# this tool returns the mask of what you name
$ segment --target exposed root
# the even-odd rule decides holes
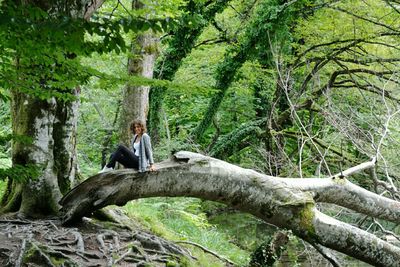
[[[78,232],[76,231],[71,232],[74,234],[76,243],[77,243],[77,251],[81,253],[84,253],[84,243],[82,235]]]
[[[15,267],[20,267],[21,265],[23,256],[25,252],[26,246],[26,239],[23,239],[21,246],[19,255],[16,262],[15,263]]]
[[[132,248],[129,248],[127,252],[121,255],[121,257],[119,258],[114,262],[116,266],[120,261],[121,261],[127,256],[132,253]]]
[[[210,250],[199,244],[193,242],[187,241],[174,241],[177,243],[189,244],[197,247],[201,249],[205,252],[210,254],[216,257],[220,260],[227,263],[232,266],[236,265],[235,264],[235,263],[224,257],[218,254],[217,253]]]
[[[0,266],[97,266],[130,266],[134,264],[138,266],[145,265],[162,266],[171,261],[179,262],[180,256],[190,258],[189,254],[183,249],[161,238],[139,231],[133,232],[129,230],[117,228],[116,230],[104,230],[105,226],[88,222],[82,223],[79,228],[66,228],[62,226],[60,221],[36,221],[32,222],[25,220],[0,220]]]
[[[27,257],[25,257],[25,260],[28,260],[34,263],[40,264],[44,264],[44,266],[55,267],[57,266],[53,264],[51,259],[47,253],[42,250],[39,246],[34,243],[36,242],[30,242],[31,248]]]

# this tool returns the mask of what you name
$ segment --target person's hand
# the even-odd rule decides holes
[[[153,172],[156,171],[156,170],[153,164],[151,164],[149,170],[149,171]]]

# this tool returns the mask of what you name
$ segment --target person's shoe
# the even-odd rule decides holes
[[[103,166],[105,167],[100,171],[97,173],[103,173],[108,172],[114,170],[112,167]]]

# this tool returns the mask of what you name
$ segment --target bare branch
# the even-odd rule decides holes
[[[90,2],[92,3],[87,6],[84,14],[84,18],[85,20],[89,20],[92,15],[105,1],[106,0],[93,0]]]
[[[224,262],[226,262],[233,266],[237,265],[236,264],[228,259],[220,255],[219,255],[215,252],[208,249],[201,245],[194,242],[188,241],[175,241],[175,243],[189,244],[190,245],[195,246],[203,250],[203,251],[212,255]]]
[[[175,154],[173,159],[157,164],[157,172],[143,174],[130,170],[119,170],[93,176],[64,196],[60,203],[65,213],[65,222],[70,223],[95,210],[111,204],[124,205],[128,200],[154,196],[189,196],[221,202],[240,210],[248,212],[267,222],[282,228],[290,229],[299,237],[309,242],[313,242],[338,251],[375,265],[394,266],[400,262],[400,249],[362,230],[324,215],[316,210],[314,201],[320,201],[338,204],[372,216],[400,223],[400,203],[373,193],[353,184],[346,179],[338,178],[316,178],[298,179],[280,178],[264,175],[251,170],[241,168],[225,162],[198,154],[182,151]],[[348,175],[372,166],[372,161],[343,172]],[[377,252],[381,257],[375,257]]]
[[[400,33],[398,30],[390,26],[377,21],[375,21],[371,19],[364,17],[363,17],[359,15],[349,11],[341,8],[339,7],[332,7],[332,6],[329,8],[340,11],[347,14],[359,19],[369,22],[375,25],[380,26],[389,30],[395,33]]]

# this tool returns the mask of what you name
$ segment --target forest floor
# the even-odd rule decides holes
[[[97,221],[85,218],[82,222],[72,227],[64,227],[59,219],[33,220],[35,221],[8,217],[0,219],[0,266],[122,266],[176,266],[181,262],[188,262],[194,259],[189,251],[175,244],[140,229],[134,229],[114,223]]]

